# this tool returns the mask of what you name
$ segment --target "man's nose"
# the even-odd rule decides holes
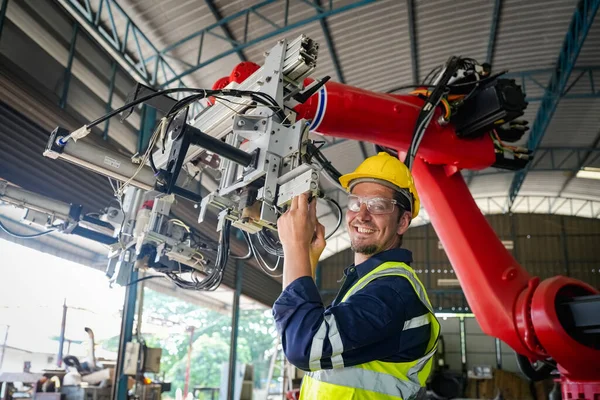
[[[371,219],[371,215],[368,211],[367,209],[367,205],[363,203],[361,206],[359,211],[357,215],[358,218],[363,221],[369,220]]]

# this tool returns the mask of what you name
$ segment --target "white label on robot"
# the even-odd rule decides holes
[[[117,160],[108,156],[105,156],[104,159],[104,163],[115,168],[120,168],[120,162]]]

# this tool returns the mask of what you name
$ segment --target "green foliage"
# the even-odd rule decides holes
[[[190,390],[195,387],[220,387],[222,365],[228,362],[231,330],[231,315],[196,306],[178,299],[145,288],[144,295],[144,318],[150,318],[152,324],[168,327],[169,335],[159,335],[143,334],[147,346],[162,348],[161,371],[165,372],[165,379],[172,382],[172,398],[177,388],[184,388],[190,338],[188,327],[194,327],[190,368]],[[270,310],[246,310],[240,312],[237,357],[238,363],[248,363],[254,365],[254,375],[255,387],[263,386],[267,377],[270,359],[276,340],[276,331]]]

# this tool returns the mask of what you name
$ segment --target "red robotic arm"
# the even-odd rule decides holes
[[[441,110],[437,111],[424,136],[414,162],[413,173],[421,200],[456,272],[468,302],[483,331],[502,340],[517,352],[533,360],[553,358],[561,374],[565,398],[583,398],[596,399],[600,389],[600,351],[575,339],[558,311],[558,304],[576,296],[599,294],[598,290],[589,285],[571,278],[559,276],[540,282],[537,277],[531,277],[504,247],[476,204],[460,172],[461,169],[481,169],[491,166],[495,161],[494,144],[488,134],[472,139],[460,139],[450,124],[440,125]],[[416,121],[424,101],[417,96],[376,93],[338,83],[328,82],[305,103],[297,107],[298,117],[310,120],[312,130],[324,135],[370,142],[406,152],[410,144]],[[242,75],[236,77],[238,82],[246,78]]]

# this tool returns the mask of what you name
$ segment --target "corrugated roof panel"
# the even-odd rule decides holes
[[[579,164],[583,162],[584,153],[573,150],[563,149],[565,150],[549,150],[545,149],[543,150],[539,150],[535,156],[533,162],[532,170],[539,169],[573,169],[577,168]]]
[[[562,194],[565,197],[581,198],[590,199],[595,199],[600,200],[600,180],[577,178],[572,179],[564,190]]]
[[[542,146],[575,146],[586,147],[592,145],[600,133],[600,99],[563,99],[559,104],[544,137],[542,141]]]
[[[382,1],[366,6],[353,11],[334,16],[328,19],[331,32],[347,84],[370,90],[384,91],[395,86],[411,83],[412,70],[406,6],[405,2],[393,1]]]
[[[585,42],[578,57],[577,62],[577,67],[589,66],[596,66],[600,65],[600,26],[598,15],[596,15],[596,18],[592,26],[589,31]]]
[[[333,160],[333,164],[338,171],[343,174],[353,171],[364,159],[359,146],[359,142],[352,140],[347,140],[335,145],[327,147],[321,151],[328,159]]]
[[[541,2],[537,1],[524,2],[519,0],[505,0],[503,4],[500,22],[498,27],[494,66],[496,70],[509,69],[517,71],[544,68],[554,68],[562,44],[577,4],[577,0],[550,0]]]
[[[530,171],[527,175],[519,193],[523,195],[533,195],[552,196],[556,196],[561,189],[568,176],[566,173],[558,171],[547,172],[547,171],[542,172],[536,171]]]
[[[469,186],[470,191],[474,197],[485,197],[499,195],[505,195],[507,193],[514,174],[508,173],[499,173],[492,175],[474,176]]]
[[[453,0],[419,0],[415,4],[417,40],[419,59],[420,79],[424,78],[431,69],[443,63],[452,55],[474,58],[481,63],[485,62],[491,20],[494,4],[492,0],[463,0],[459,4]]]

